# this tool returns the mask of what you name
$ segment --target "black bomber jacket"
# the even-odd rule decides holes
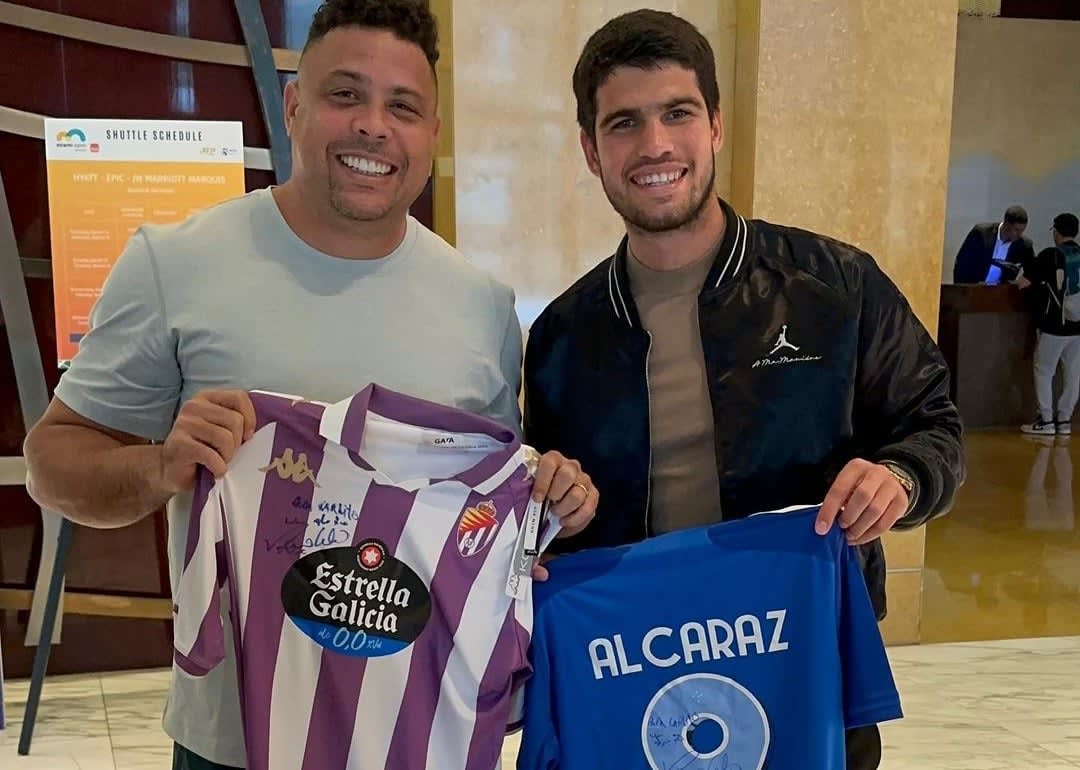
[[[721,200],[727,224],[725,236],[699,297],[699,320],[715,429],[715,448],[723,521],[794,505],[820,503],[841,468],[854,457],[895,463],[918,481],[913,507],[895,528],[911,529],[947,511],[964,476],[961,420],[949,396],[949,372],[942,355],[897,288],[868,255],[848,245],[806,231],[743,218]],[[652,340],[641,324],[629,288],[625,237],[615,254],[586,274],[545,309],[531,327],[525,355],[525,440],[542,451],[554,449],[580,461],[601,494],[596,518],[581,534],[557,542],[561,550],[623,545],[650,537],[650,400],[647,365]],[[885,615],[885,562],[879,539],[861,548],[859,555],[878,617]]]

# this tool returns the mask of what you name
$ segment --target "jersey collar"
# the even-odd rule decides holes
[[[504,445],[503,449],[484,455],[477,464],[449,479],[432,479],[431,483],[455,480],[473,489],[485,487],[493,477],[500,476],[509,462],[522,452],[522,445],[515,432],[488,418],[396,392],[372,383],[351,397],[327,406],[320,417],[319,433],[326,439],[347,448],[356,463],[368,470],[376,470],[359,454],[368,412],[403,423],[446,433],[477,433],[486,435]]]

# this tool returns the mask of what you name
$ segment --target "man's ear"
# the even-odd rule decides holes
[[[286,131],[288,135],[292,135],[292,126],[295,120],[296,114],[299,107],[299,86],[297,80],[293,79],[286,84],[284,90],[284,115]]]
[[[601,168],[595,141],[583,128],[580,132],[580,142],[585,159],[589,169],[595,176],[600,177],[601,173]]]
[[[724,128],[722,115],[718,107],[711,118],[711,130],[713,154],[718,154],[723,145],[724,135]]]

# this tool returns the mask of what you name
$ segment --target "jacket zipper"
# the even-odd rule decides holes
[[[649,359],[653,338],[651,332],[646,331],[649,341],[646,353],[645,362],[645,376],[647,395],[647,409],[649,437],[649,455],[647,471],[647,490],[644,515],[645,534],[646,538],[650,536],[649,515],[651,500],[651,482],[653,447],[653,440],[651,427],[651,387],[649,379]]]

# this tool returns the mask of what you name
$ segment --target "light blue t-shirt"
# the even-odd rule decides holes
[[[58,399],[82,416],[113,429],[160,441],[167,435],[182,403],[206,388],[259,389],[333,403],[345,399],[372,383],[406,394],[479,413],[520,432],[519,406],[521,330],[511,290],[466,262],[461,254],[410,216],[402,243],[387,257],[371,260],[340,259],[317,251],[301,240],[285,222],[268,188],[222,203],[174,226],[144,226],[134,234],[110,275],[90,317],[90,330],[55,392]],[[245,762],[231,638],[225,663],[203,678],[190,677],[175,668],[164,722],[167,733],[185,747],[217,763],[241,767]],[[180,494],[168,504],[170,575],[175,586],[182,563],[191,505],[191,494]]]
[[[583,552],[551,561],[549,581],[534,586],[535,613],[531,655],[534,672],[526,688],[523,735],[517,770],[844,770],[846,729],[901,717],[900,703],[857,557],[838,526],[824,537],[813,532],[818,506],[670,533],[629,546]]]

